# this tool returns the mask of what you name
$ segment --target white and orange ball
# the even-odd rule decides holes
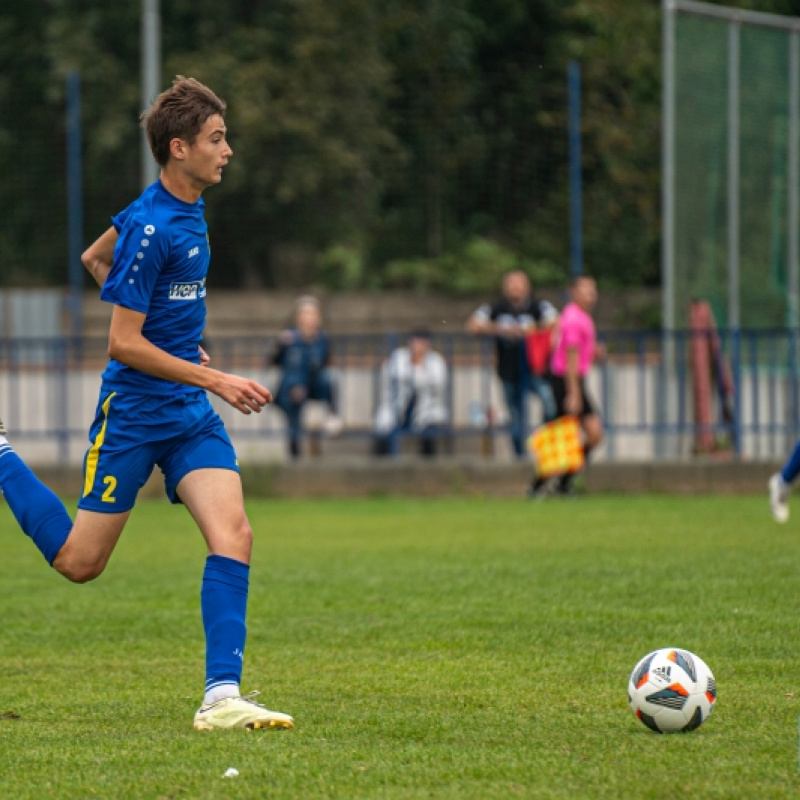
[[[657,733],[686,732],[697,729],[710,716],[716,701],[716,683],[712,672],[703,660],[687,650],[676,648],[663,648],[649,653],[637,663],[630,676],[628,684],[628,698],[630,706],[642,723]]]

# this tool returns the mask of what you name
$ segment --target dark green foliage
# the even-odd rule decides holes
[[[197,76],[227,99],[234,157],[221,186],[210,191],[208,216],[217,267],[211,283],[232,286],[285,286],[324,283],[336,289],[395,285],[400,263],[406,284],[409,274],[438,269],[436,285],[451,291],[474,288],[481,281],[447,267],[478,241],[489,241],[540,276],[556,281],[568,271],[568,201],[566,127],[566,68],[571,59],[582,64],[584,211],[586,264],[607,285],[657,284],[659,280],[660,10],[659,2],[529,0],[293,0],[220,2],[177,0],[162,4],[164,85],[177,73]],[[139,4],[74,0],[32,1],[0,5],[0,247],[3,257],[0,285],[60,284],[66,280],[64,80],[69,69],[80,68],[83,82],[85,240],[90,242],[140,190]],[[794,0],[774,0],[758,9],[798,14]],[[491,277],[501,270],[502,257],[486,271]]]

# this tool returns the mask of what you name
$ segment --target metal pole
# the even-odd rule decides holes
[[[580,65],[572,60],[568,66],[568,134],[570,201],[570,237],[571,273],[573,277],[581,275],[583,271],[582,209],[581,96],[581,76]]]
[[[159,0],[142,0],[141,35],[141,102],[143,110],[148,108],[160,91],[161,81],[161,29]],[[142,130],[141,149],[141,179],[144,187],[158,179],[159,169],[152,156],[146,136]]]
[[[663,328],[671,333],[675,328],[675,257],[674,253],[675,215],[674,193],[675,189],[675,9],[671,0],[664,0],[662,7],[663,24],[662,29],[663,74],[662,105],[662,302]]]
[[[740,231],[740,209],[739,202],[740,180],[740,127],[739,123],[740,107],[740,23],[732,20],[728,25],[728,193],[727,201],[728,209],[728,327],[733,330],[738,329],[740,322],[740,265],[739,261]]]
[[[788,316],[787,323],[794,331],[800,322],[800,155],[800,32],[795,30],[790,33],[789,66],[789,93],[788,104],[789,110],[788,143],[789,176],[788,185],[788,254],[787,275],[788,297]]]
[[[79,70],[72,70],[67,74],[66,85],[67,171],[68,254],[69,294],[68,301],[71,333],[73,337],[80,337],[83,329],[82,310],[83,282],[84,271],[81,260],[83,245],[83,209],[82,164],[81,99],[81,78]]]
[[[788,306],[787,323],[789,327],[789,362],[791,367],[789,385],[791,391],[790,398],[790,418],[787,425],[788,435],[784,446],[790,446],[796,440],[800,413],[797,396],[797,381],[793,379],[800,343],[798,327],[800,323],[800,124],[800,32],[793,30],[790,35],[789,66],[789,114],[788,137],[789,163],[788,198],[788,255],[787,274]]]
[[[800,20],[796,17],[783,16],[772,13],[758,12],[690,0],[670,0],[671,4],[678,10],[697,15],[724,20],[732,20],[750,25],[757,25],[775,29],[779,28],[791,30],[800,30]]]
[[[740,23],[735,20],[728,23],[728,232],[728,277],[729,285],[728,308],[728,327],[730,331],[730,355],[732,366],[734,393],[733,448],[738,457],[742,452],[742,428],[741,419],[742,409],[741,390],[742,386],[740,320],[740,142]]]
[[[676,282],[675,277],[675,53],[675,9],[671,0],[662,0],[662,81],[662,239],[661,243],[662,305],[662,352],[663,356],[662,384],[659,396],[665,400],[658,408],[660,431],[655,440],[655,454],[658,459],[666,456],[670,422],[675,405],[674,396],[669,388],[674,385],[675,367],[675,330],[676,326],[675,303]],[[671,454],[677,452],[677,436],[675,445],[671,450]]]

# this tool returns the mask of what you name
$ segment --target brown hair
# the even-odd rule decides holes
[[[215,114],[225,118],[226,103],[211,90],[196,80],[178,75],[173,81],[172,87],[159,94],[149,109],[142,113],[140,118],[142,126],[145,130],[152,153],[157,163],[162,167],[166,165],[170,156],[170,142],[175,138],[180,138],[192,145],[206,121]]]

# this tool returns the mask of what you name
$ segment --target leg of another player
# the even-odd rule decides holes
[[[198,469],[185,476],[177,485],[177,493],[197,523],[206,541],[209,553],[206,560],[201,591],[201,608],[206,639],[206,681],[204,701],[195,718],[195,727],[202,730],[238,727],[293,728],[293,720],[287,715],[271,711],[239,695],[246,636],[246,615],[249,585],[249,566],[252,544],[252,531],[244,509],[244,501],[240,477],[237,472],[225,469]]]
[[[781,470],[770,478],[768,485],[771,511],[774,519],[781,524],[789,520],[789,494],[791,485],[800,473],[800,441],[799,439]]]

